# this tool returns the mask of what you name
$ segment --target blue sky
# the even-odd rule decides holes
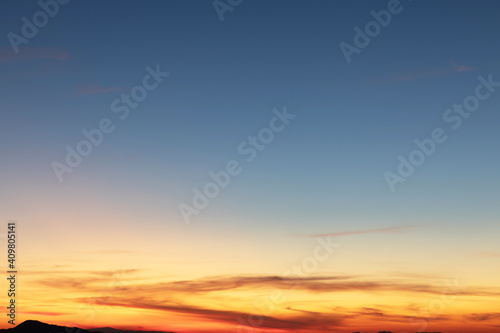
[[[210,2],[153,1],[146,3],[90,2],[84,4],[69,2],[25,47],[44,48],[65,54],[64,59],[21,59],[5,61],[2,66],[3,150],[12,153],[12,147],[19,147],[20,160],[8,159],[3,163],[18,177],[36,173],[42,188],[58,179],[51,176],[50,161],[64,158],[64,147],[81,141],[81,129],[94,127],[102,117],[111,117],[110,102],[142,81],[146,67],[158,65],[171,75],[112,133],[68,179],[68,183],[93,179],[110,188],[130,180],[139,190],[165,196],[166,207],[189,199],[192,187],[208,182],[207,172],[219,170],[227,160],[239,158],[236,146],[268,123],[272,109],[285,107],[298,117],[252,162],[213,205],[219,209],[247,208],[258,216],[289,214],[322,219],[356,215],[360,221],[375,215],[383,220],[400,219],[406,212],[425,218],[424,210],[448,220],[479,210],[487,218],[498,212],[491,200],[498,192],[495,171],[498,158],[496,151],[497,95],[493,95],[424,163],[406,183],[398,185],[398,193],[389,192],[382,173],[397,168],[397,155],[408,155],[414,148],[413,140],[428,137],[433,128],[443,126],[442,112],[473,92],[479,75],[498,74],[496,3],[456,3],[402,2],[403,10],[347,65],[338,43],[353,43],[354,26],[362,27],[372,18],[368,12],[386,8],[387,2],[357,2],[255,1],[242,3],[220,21]],[[18,3],[5,1],[2,20],[4,31],[20,32],[21,18],[40,9],[35,2]],[[84,87],[93,87],[98,93],[88,94]],[[3,48],[8,51],[9,41],[3,38]],[[123,160],[131,154],[136,160]],[[123,156],[119,161],[109,156]]]

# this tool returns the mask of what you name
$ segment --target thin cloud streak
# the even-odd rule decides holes
[[[450,62],[452,69],[448,68],[440,68],[425,70],[411,70],[387,76],[385,78],[373,80],[367,83],[370,85],[376,85],[392,83],[412,81],[434,77],[446,76],[464,72],[472,71],[474,69],[468,66],[462,65],[450,59]]]
[[[70,313],[58,312],[53,312],[35,311],[23,311],[23,314],[41,315],[46,316],[58,316],[67,315]]]
[[[246,322],[249,315],[263,318],[259,328],[295,330],[302,330],[306,329],[311,330],[329,329],[338,328],[348,316],[332,314],[321,314],[313,313],[304,315],[287,317],[282,319],[280,318],[242,312],[212,309],[185,305],[155,304],[148,301],[150,300],[132,299],[134,300],[119,302],[102,302],[100,305],[115,307],[122,307],[138,309],[144,309],[178,313],[186,315],[192,315],[198,318],[202,317],[210,321],[232,324],[236,324],[242,321]],[[79,301],[86,303],[84,298]]]
[[[203,278],[191,280],[148,283],[132,283],[139,280],[126,278],[127,285],[119,284],[120,297],[134,298],[139,294],[144,297],[151,298],[164,294],[174,296],[178,295],[181,300],[187,295],[201,295],[220,292],[225,292],[230,290],[253,291],[259,288],[266,289],[277,289],[303,291],[318,294],[341,292],[391,292],[422,294],[429,294],[438,295],[442,293],[442,284],[438,283],[432,284],[422,284],[420,279],[408,279],[403,282],[400,278],[390,279],[371,279],[354,276],[328,276],[298,277],[260,276],[243,277],[239,276],[232,277],[214,276],[216,277]],[[99,291],[101,286],[110,280],[109,278],[90,276],[83,276],[79,278],[64,278],[40,279],[38,283],[47,287],[82,292],[94,292]],[[500,292],[495,288],[482,288],[468,287],[465,291],[454,287],[453,292],[462,296],[478,296],[493,297],[500,296]]]
[[[429,319],[424,315],[411,315],[399,313],[389,313],[376,308],[365,307],[352,309],[341,307],[331,308],[321,312],[301,310],[289,307],[285,308],[293,314],[285,314],[269,316],[259,314],[206,308],[176,303],[151,303],[148,299],[113,300],[100,303],[101,306],[120,307],[147,310],[163,311],[170,313],[177,313],[194,317],[198,319],[203,318],[209,321],[237,325],[248,325],[248,318],[252,318],[254,322],[258,321],[260,325],[255,328],[264,329],[283,329],[289,331],[299,331],[320,332],[333,329],[346,329],[350,327],[358,327],[360,322],[368,323],[381,322],[399,324],[408,324],[410,317],[413,321]],[[469,321],[495,321],[499,318],[499,313],[466,314],[465,319]],[[440,315],[433,316],[432,321],[454,321],[461,320],[463,315]],[[77,302],[86,302],[86,299],[78,299]]]
[[[478,252],[474,255],[487,258],[498,258],[500,257],[500,253],[496,252],[484,251],[482,252]]]
[[[467,66],[461,65],[452,60],[450,62],[452,65],[455,72],[462,72],[471,71],[472,69],[472,68]]]
[[[405,231],[405,230],[418,227],[423,225],[408,225],[404,226],[398,226],[382,228],[352,231],[337,232],[333,233],[311,234],[298,234],[301,236],[314,238],[321,237],[330,237],[337,236],[335,237],[343,236],[359,234],[376,233],[395,233]]]
[[[469,315],[465,316],[465,318],[471,321],[481,322],[486,321],[495,320],[500,319],[500,312],[496,313],[473,313]]]
[[[29,48],[31,47],[22,48],[18,54],[15,54],[11,48],[5,47],[0,49],[0,64],[5,64],[20,61],[35,60],[39,59],[52,60],[67,61],[70,57],[68,51],[55,47],[49,47]]]

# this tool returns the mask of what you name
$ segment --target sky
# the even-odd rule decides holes
[[[126,1],[6,0],[0,3],[0,210],[4,228],[0,234],[5,263],[7,259],[7,221],[17,222],[17,324],[30,318],[57,325],[173,331],[181,333],[245,332],[367,332],[390,331],[497,332],[500,326],[499,296],[500,248],[498,153],[500,92],[500,4],[496,1],[411,1],[215,0]],[[8,304],[7,283],[4,279],[1,304]],[[0,328],[12,327],[4,316]]]

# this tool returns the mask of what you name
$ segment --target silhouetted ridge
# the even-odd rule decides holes
[[[24,333],[98,333],[95,331],[91,332],[87,330],[82,329],[75,327],[70,327],[54,325],[49,324],[34,320],[27,320],[14,327],[9,329],[0,330],[5,333],[7,332]]]
[[[6,329],[0,329],[0,333],[176,333],[174,332],[150,331],[135,331],[115,329],[110,327],[97,328],[88,330],[83,329],[76,327],[70,327],[54,325],[49,324],[34,320],[27,320],[23,322],[12,328]]]

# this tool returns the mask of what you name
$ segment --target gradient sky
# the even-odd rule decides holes
[[[401,12],[347,63],[339,45],[343,42],[354,45],[355,27],[364,28],[373,18],[369,12],[387,9],[388,1],[244,0],[220,20],[212,1],[177,0],[167,1],[70,1],[15,53],[8,38],[8,33],[22,34],[23,16],[30,20],[42,9],[36,1],[5,0],[0,3],[0,155],[0,213],[5,226],[10,219],[18,222],[18,323],[31,318],[54,324],[93,327],[105,326],[190,332],[362,332],[392,331],[498,332],[500,326],[499,197],[500,88],[490,94],[456,131],[442,118],[446,111],[476,92],[480,76],[500,82],[500,3],[496,1],[400,1]],[[81,131],[96,128],[103,118],[110,118],[116,128],[60,183],[51,166],[54,161],[64,163],[67,149],[85,138]],[[211,180],[209,173],[223,170],[229,160],[239,161],[242,171],[187,224],[179,211],[179,204],[192,205],[194,187],[200,189]],[[448,138],[392,192],[383,174],[387,171],[397,173],[400,155],[407,158],[417,147],[413,141],[429,138],[434,128],[442,128]],[[112,102],[142,83],[148,66],[170,73],[123,121],[112,109]],[[250,163],[237,147],[269,125],[276,109],[297,115]],[[285,273],[314,259],[319,242],[331,240],[339,246],[305,275]],[[0,327],[9,328],[5,317]],[[9,301],[1,291],[3,305]]]

